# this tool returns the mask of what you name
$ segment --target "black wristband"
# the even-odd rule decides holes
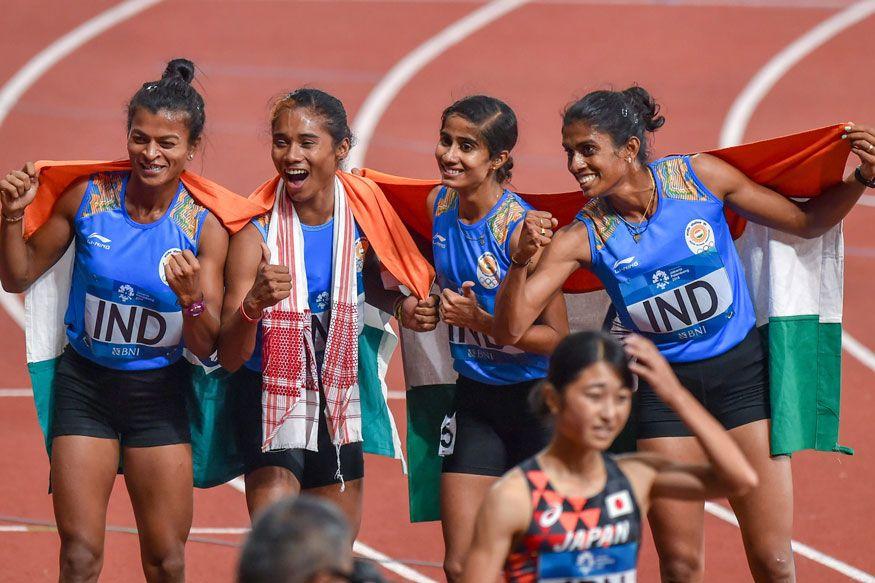
[[[856,180],[865,186],[869,188],[875,189],[875,178],[868,180],[863,176],[859,165],[855,170],[854,175]]]

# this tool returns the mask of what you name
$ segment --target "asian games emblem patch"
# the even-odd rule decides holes
[[[499,265],[497,259],[491,252],[485,252],[478,258],[477,267],[477,276],[478,280],[483,287],[487,289],[491,289],[496,288],[499,284]]]
[[[685,229],[685,240],[688,247],[694,254],[699,254],[709,250],[715,246],[715,239],[714,232],[711,226],[707,221],[700,219],[694,219],[688,223]]]
[[[167,279],[165,271],[165,265],[170,256],[176,253],[180,253],[183,251],[178,248],[171,248],[164,252],[159,262],[158,269],[158,274],[162,282],[167,286]]]

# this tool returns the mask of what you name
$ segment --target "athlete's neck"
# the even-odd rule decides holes
[[[477,222],[487,215],[494,206],[501,196],[503,192],[502,186],[496,182],[490,177],[475,188],[468,190],[457,190],[459,197],[459,218],[466,223],[472,224]]]
[[[552,468],[555,473],[557,469],[567,476],[574,476],[575,481],[582,480],[587,482],[598,481],[603,477],[605,472],[601,457],[603,453],[599,450],[584,448],[578,443],[572,442],[557,431],[552,440],[545,451],[545,456],[557,461],[556,467]]]
[[[331,183],[314,195],[303,201],[298,201],[292,200],[297,215],[302,224],[310,226],[317,226],[325,224],[333,217],[335,200],[334,193],[334,183],[332,180]]]
[[[655,183],[647,166],[636,165],[635,169],[623,177],[610,193],[605,195],[612,207],[627,220],[640,222],[653,214],[658,203],[656,199]]]
[[[128,181],[125,192],[125,209],[129,217],[138,223],[148,223],[156,221],[163,217],[174,198],[179,188],[178,180],[155,187],[143,184],[133,172]]]

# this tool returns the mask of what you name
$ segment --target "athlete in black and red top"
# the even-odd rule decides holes
[[[701,499],[745,492],[757,484],[757,475],[736,444],[714,418],[682,387],[664,358],[649,340],[633,334],[626,339],[626,351],[612,338],[594,331],[570,335],[559,344],[551,360],[549,374],[539,395],[544,414],[550,414],[555,425],[554,438],[544,451],[510,471],[492,489],[480,509],[473,544],[465,566],[463,582],[493,581],[503,565],[507,582],[613,583],[635,583],[642,517],[653,498]],[[624,425],[630,411],[634,374],[643,378],[669,407],[675,410],[697,438],[711,463],[680,465],[654,454],[632,454],[615,458],[604,453]]]

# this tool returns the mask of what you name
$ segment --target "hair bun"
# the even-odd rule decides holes
[[[660,107],[645,89],[637,85],[628,88],[622,92],[623,94],[634,108],[642,117],[646,131],[653,132],[663,126],[665,122],[665,117],[657,114],[659,114]]]
[[[190,84],[194,78],[195,72],[195,67],[192,61],[184,58],[177,58],[172,60],[168,63],[162,76],[162,80],[164,79],[181,78],[185,83]]]

